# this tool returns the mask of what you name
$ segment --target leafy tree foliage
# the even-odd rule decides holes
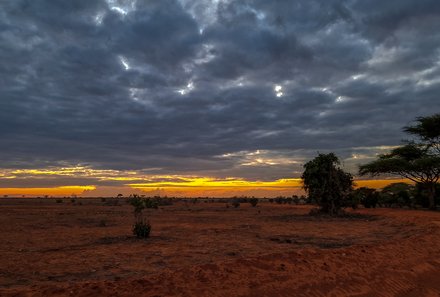
[[[440,178],[440,114],[431,116],[418,118],[415,125],[404,127],[404,131],[417,137],[416,141],[412,141],[394,149],[390,153],[381,155],[377,160],[361,166],[359,171],[362,176],[368,174],[375,176],[385,174],[400,175],[424,186],[427,191],[429,200],[429,206],[432,210],[436,208],[435,199],[436,193],[436,185]]]
[[[388,207],[395,206],[401,207],[404,206],[411,206],[413,203],[412,195],[415,187],[406,183],[392,183],[381,190],[379,200],[380,204]]]
[[[355,190],[351,193],[353,206],[355,206],[357,202],[358,203],[362,204],[365,208],[375,208],[378,202],[379,198],[379,193],[374,189],[366,187],[362,187]]]
[[[303,182],[303,186],[310,199],[317,202],[320,207],[321,212],[333,215],[338,215],[341,209],[348,197],[353,185],[353,179],[351,175],[343,171],[339,166],[340,163],[338,157],[333,153],[327,154],[320,154],[314,159],[308,162],[304,166],[305,170],[302,175]]]
[[[431,148],[437,151],[437,153],[440,153],[440,114],[436,114],[434,115],[425,117],[421,117],[417,118],[415,125],[411,126],[404,127],[404,131],[417,137],[426,144],[428,148]]]

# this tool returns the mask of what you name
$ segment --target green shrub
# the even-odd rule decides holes
[[[129,203],[134,207],[134,212],[135,222],[133,226],[133,233],[136,237],[141,238],[145,238],[149,237],[151,230],[151,226],[147,219],[146,220],[145,215],[143,212],[144,209],[149,208],[157,209],[159,204],[160,203],[156,199],[142,198],[138,196],[135,196],[129,199]]]
[[[138,238],[148,238],[150,234],[151,230],[151,226],[149,222],[145,220],[141,220],[136,222],[135,223],[133,226],[133,234]]]
[[[396,207],[411,206],[413,200],[411,196],[414,191],[414,186],[404,183],[392,183],[381,190],[379,197],[379,203],[386,207]]]
[[[158,200],[154,198],[153,199],[147,198],[142,198],[137,196],[132,198],[131,197],[128,201],[134,208],[134,212],[141,212],[143,209],[148,208],[157,209],[159,205],[160,204]]]
[[[365,208],[376,208],[376,206],[378,202],[379,198],[379,194],[377,191],[373,191],[362,200],[361,201]]]

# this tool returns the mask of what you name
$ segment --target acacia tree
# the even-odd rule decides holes
[[[336,215],[340,213],[341,208],[348,197],[353,185],[353,179],[351,174],[344,172],[339,166],[340,163],[338,157],[333,153],[327,154],[320,154],[315,158],[304,165],[305,170],[302,175],[304,189],[308,193],[309,198],[317,202],[320,207],[320,211],[332,215]]]
[[[380,155],[378,159],[367,164],[360,166],[359,171],[360,175],[367,175],[376,176],[385,174],[398,175],[420,184],[424,186],[428,192],[429,208],[436,209],[435,200],[435,189],[440,177],[440,113],[432,116],[417,118],[415,125],[404,127],[404,131],[417,137],[416,140],[407,143],[394,149],[388,154]]]
[[[425,145],[428,150],[433,150],[436,155],[440,154],[440,114],[435,114],[435,115],[424,117],[420,117],[416,119],[416,124],[412,126],[408,126],[404,127],[404,131],[415,136]]]

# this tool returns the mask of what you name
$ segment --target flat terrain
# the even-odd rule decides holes
[[[240,208],[227,208],[224,203],[178,203],[155,210],[148,210],[153,228],[151,238],[144,240],[135,239],[130,233],[133,220],[132,207],[121,200],[119,205],[97,199],[78,199],[82,204],[72,203],[66,198],[62,204],[50,199],[0,199],[0,296],[257,296],[440,296],[440,212],[388,209],[358,210],[349,218],[334,219],[308,216],[310,206],[280,205],[261,202],[256,208],[244,203]]]

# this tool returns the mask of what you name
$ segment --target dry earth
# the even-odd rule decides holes
[[[107,205],[99,199],[78,199],[83,205],[73,204],[66,198],[62,204],[50,199],[0,199],[0,296],[263,296],[435,296],[440,296],[440,212],[388,209],[358,210],[355,217],[334,219],[308,216],[309,206],[277,205],[261,202],[255,209],[246,203],[237,209],[225,207],[223,203],[179,203],[156,210],[149,210],[153,231],[150,239],[140,240],[131,237],[132,207],[123,202],[118,206]]]

